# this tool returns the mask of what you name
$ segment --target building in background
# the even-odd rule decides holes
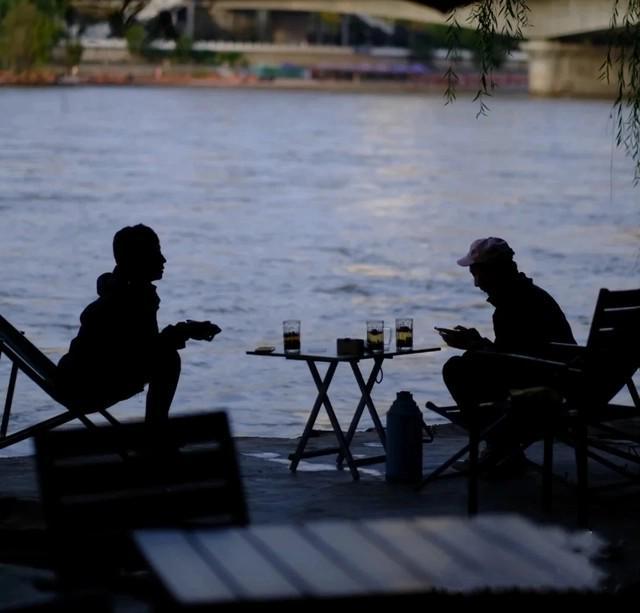
[[[133,18],[129,17],[129,27],[139,28],[136,46],[130,45],[131,31],[125,31],[122,16],[115,18],[113,11],[123,6],[120,2],[93,2],[89,0],[74,0],[78,21],[82,23],[83,61],[97,63],[130,63],[166,61],[188,63],[190,59],[199,64],[226,62],[249,69],[260,78],[304,78],[350,80],[432,81],[440,86],[450,60],[446,58],[447,27],[376,18],[362,13],[348,15],[314,12],[263,10],[226,10],[207,0],[153,0]],[[457,61],[461,87],[465,88],[468,75],[477,75],[473,52],[462,50]],[[507,72],[519,77],[511,81],[518,87],[525,85],[526,65],[521,54],[510,57]],[[95,11],[98,3],[103,10],[101,14]]]

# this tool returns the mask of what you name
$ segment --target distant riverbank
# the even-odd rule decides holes
[[[249,73],[240,72],[207,70],[201,67],[173,67],[169,69],[140,64],[107,66],[82,66],[69,72],[58,67],[50,67],[22,74],[0,71],[0,86],[47,86],[56,85],[67,86],[96,85],[202,87],[220,88],[239,87],[313,90],[381,92],[444,92],[447,86],[446,81],[441,74],[422,75],[418,78],[280,78],[264,79]],[[526,92],[528,85],[527,74],[519,72],[504,72],[495,75],[494,80],[498,88],[503,91]],[[476,91],[479,86],[479,74],[460,74],[456,91]]]

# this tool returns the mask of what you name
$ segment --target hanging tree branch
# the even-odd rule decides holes
[[[617,81],[617,93],[612,112],[615,124],[617,146],[623,148],[634,164],[634,185],[640,184],[640,0],[614,0],[610,25],[611,36],[607,54],[602,66],[601,77],[609,82],[613,74]],[[473,5],[469,21],[479,34],[480,85],[474,99],[481,104],[477,116],[487,115],[488,107],[485,101],[495,88],[493,73],[497,67],[495,49],[496,35],[500,34],[518,40],[523,40],[528,21],[529,8],[526,0],[477,0]],[[444,76],[447,82],[445,96],[448,103],[456,99],[456,86],[459,80],[454,67],[455,63],[459,58],[459,35],[460,25],[456,17],[455,7],[467,2],[450,2],[453,9],[447,21],[450,65]],[[503,19],[503,27],[498,31],[498,17]]]
[[[480,86],[473,101],[479,101],[480,107],[477,115],[486,115],[488,108],[485,99],[490,96],[496,85],[493,76],[495,70],[498,66],[498,56],[496,45],[498,34],[509,38],[523,40],[523,31],[527,26],[529,9],[525,0],[481,0],[474,5],[469,21],[474,23],[479,36],[480,66],[481,70],[480,79]],[[503,18],[503,27],[498,31],[498,17]]]
[[[616,127],[616,145],[623,148],[634,163],[634,185],[640,184],[640,0],[628,0],[626,11],[620,16],[620,0],[615,0],[610,27],[611,34],[607,54],[602,67],[602,77],[609,82],[613,72],[617,79],[617,93],[612,112]]]
[[[454,66],[459,59],[460,39],[459,41],[460,26],[457,20],[456,10],[455,9],[447,16],[447,58],[449,61],[449,65],[444,75],[447,85],[444,95],[447,104],[456,100],[456,89],[459,79],[455,70]]]
[[[495,86],[493,75],[494,70],[497,66],[495,56],[495,37],[497,33],[497,15],[494,11],[494,0],[480,0],[474,7],[469,20],[477,22],[477,31],[479,35],[480,67],[480,86],[473,100],[478,101],[480,106],[477,116],[486,115],[488,108],[485,99],[491,96]]]
[[[527,0],[479,0],[474,3],[468,21],[478,34],[478,39],[480,66],[480,84],[473,101],[479,101],[480,106],[478,116],[487,114],[489,109],[485,101],[491,95],[496,85],[492,75],[498,66],[497,39],[498,35],[518,40],[524,39],[523,30],[528,26],[528,11]],[[459,80],[454,65],[459,59],[460,24],[454,7],[447,19],[447,34],[449,66],[444,74],[447,84],[445,95],[448,104],[456,98],[455,89]],[[498,17],[503,21],[502,28],[498,28]]]
[[[123,25],[130,25],[140,11],[145,8],[147,4],[149,4],[150,0],[122,0],[122,6],[120,10]]]

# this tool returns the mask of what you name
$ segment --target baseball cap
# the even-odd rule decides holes
[[[486,263],[500,258],[504,260],[513,258],[514,252],[505,240],[497,237],[475,239],[471,244],[468,253],[463,257],[457,260],[457,264],[461,266],[470,266],[474,264]]]

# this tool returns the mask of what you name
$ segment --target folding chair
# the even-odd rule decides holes
[[[35,437],[37,467],[45,520],[49,533],[55,569],[63,584],[80,585],[105,585],[123,575],[122,571],[139,569],[143,566],[129,534],[135,529],[200,525],[244,525],[248,523],[248,515],[233,441],[224,411],[193,415],[171,417],[165,425],[152,430],[142,421],[122,423],[118,428],[107,427],[94,429],[75,428],[41,431]]]
[[[555,359],[549,360],[514,354],[486,353],[487,358],[495,360],[497,369],[503,363],[517,361],[534,369],[554,373],[560,388],[568,394],[562,402],[552,390],[538,395],[540,403],[537,409],[548,409],[540,414],[539,438],[544,439],[543,472],[543,505],[549,510],[551,503],[553,448],[554,439],[569,444],[575,450],[578,522],[584,526],[588,521],[588,458],[595,461],[627,478],[623,485],[640,482],[640,474],[630,471],[624,463],[640,464],[639,455],[601,438],[601,434],[626,441],[630,445],[640,446],[640,436],[624,426],[625,420],[640,416],[640,398],[632,379],[640,364],[640,290],[611,291],[603,288],[599,293],[586,346],[552,344],[549,348]],[[423,485],[439,477],[459,458],[469,453],[468,510],[470,514],[477,512],[478,447],[481,441],[510,416],[505,412],[483,428],[469,422],[458,406],[438,407],[428,402],[427,407],[468,431],[469,439],[466,445],[423,480]],[[634,404],[622,405],[610,402],[626,386]],[[535,441],[529,440],[523,444],[523,450]],[[525,402],[528,411],[532,410],[530,400]],[[608,484],[605,489],[612,489],[615,484]]]
[[[640,365],[640,290],[613,291],[601,289],[597,301],[587,343],[578,359],[567,374],[573,381],[572,386],[580,393],[568,396],[566,415],[553,428],[556,439],[574,448],[576,457],[576,477],[578,520],[583,526],[588,523],[589,494],[640,484],[640,471],[629,470],[629,463],[640,469],[640,433],[630,426],[630,420],[640,417],[640,397],[632,378]],[[588,460],[592,460],[625,478],[602,486],[590,486]],[[632,401],[631,406],[610,402],[625,386]],[[602,385],[608,391],[605,399],[592,392]],[[635,449],[635,453],[625,448]]]
[[[57,366],[22,334],[4,318],[0,315],[0,357],[4,354],[10,359],[12,363],[0,428],[0,449],[4,448],[31,437],[40,432],[51,429],[77,418],[87,427],[95,427],[94,423],[86,416],[81,407],[73,407],[60,395],[56,388],[55,379]],[[66,408],[64,412],[33,425],[9,434],[8,431],[17,377],[19,370],[23,372],[47,394],[58,403]],[[100,414],[112,425],[119,425],[120,422],[105,409],[94,411]]]

